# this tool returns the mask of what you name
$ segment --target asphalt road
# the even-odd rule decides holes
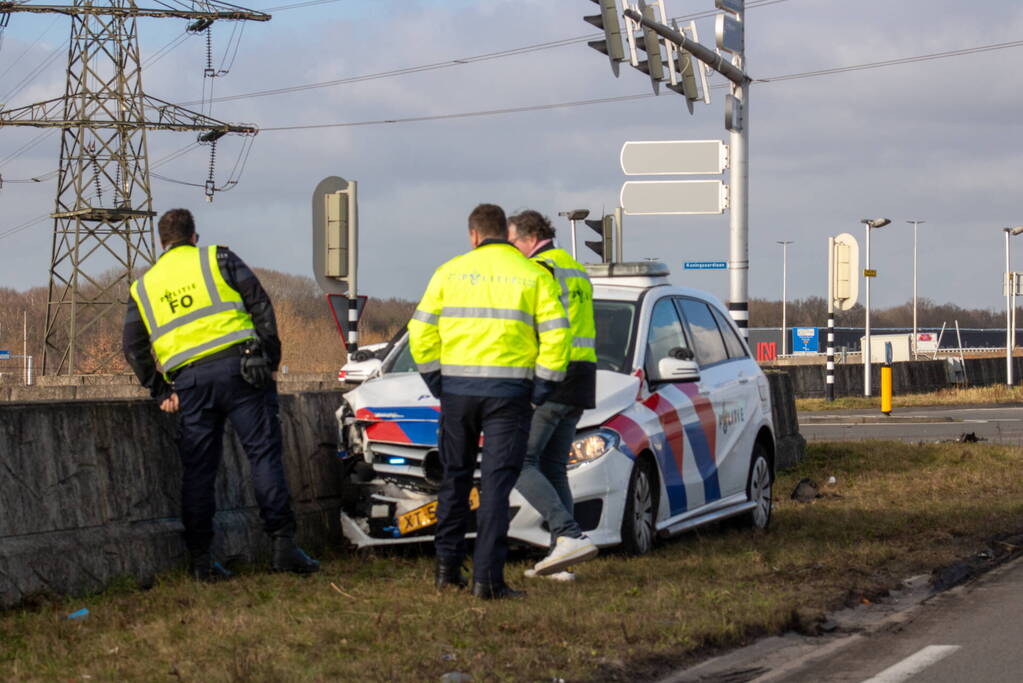
[[[884,631],[858,639],[848,647],[807,664],[799,670],[775,680],[790,682],[851,681],[870,683],[894,683],[902,681],[917,683],[959,683],[970,681],[1017,683],[1023,679],[1023,581],[1023,562],[1018,560],[967,587],[944,594],[921,605],[912,618],[892,631]]]
[[[992,442],[1023,445],[1023,406],[933,407],[896,409],[889,418],[875,410],[800,412],[799,417],[800,431],[808,441],[838,441],[876,439],[931,442],[955,439],[964,433],[974,433],[978,437]]]
[[[811,638],[794,634],[764,639],[752,645],[711,660],[663,679],[661,683],[816,683],[820,682],[867,683],[961,683],[965,682],[1018,683],[1023,677],[1023,559],[1017,559],[963,586],[928,597],[926,575],[907,582],[913,585],[886,604],[848,610],[832,615],[839,625],[834,634]]]

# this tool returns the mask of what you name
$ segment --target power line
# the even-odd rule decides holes
[[[594,40],[597,34],[587,35],[545,42],[472,56],[360,75],[345,78],[223,96],[211,99],[210,102],[223,102],[260,97],[264,97],[357,83],[449,68],[480,62],[520,55],[571,45]],[[718,13],[712,10],[676,17],[672,21],[686,21],[714,16]],[[761,7],[781,3],[789,0],[751,0],[747,8]],[[178,102],[182,106],[201,104],[201,100]]]
[[[264,132],[365,126],[406,123],[465,118],[469,118],[547,110],[635,100],[656,97],[651,93],[647,93],[538,105],[534,105],[438,115],[370,120],[364,121],[270,127],[261,128]],[[768,83],[816,77],[854,71],[968,55],[1023,46],[1023,41],[992,44],[957,50],[869,63],[782,75],[755,80],[755,82]],[[727,88],[728,84],[710,86],[714,89]]]
[[[310,1],[266,8],[260,11],[267,12],[277,12],[308,7],[334,3],[341,0],[308,0]]]

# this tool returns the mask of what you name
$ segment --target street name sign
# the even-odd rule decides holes
[[[620,205],[626,215],[672,215],[721,214],[728,205],[728,195],[727,188],[720,180],[680,180],[676,181],[628,181],[623,184],[620,194]]]
[[[876,277],[877,273],[876,269],[864,269],[863,273],[865,278],[866,277]]]
[[[684,264],[684,269],[689,270],[712,270],[727,269],[727,261],[686,261]]]
[[[744,36],[742,22],[734,16],[726,13],[716,15],[716,33],[717,47],[733,54],[739,54],[743,52]]]
[[[621,167],[626,176],[654,175],[721,174],[728,166],[728,147],[721,140],[689,140],[685,141],[628,141],[623,144],[620,155]]]

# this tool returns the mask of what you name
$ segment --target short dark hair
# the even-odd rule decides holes
[[[525,237],[536,237],[539,241],[555,238],[555,231],[549,219],[537,211],[533,210],[525,210],[516,215],[509,217],[508,222],[515,225],[517,235]]]
[[[482,238],[507,239],[507,221],[504,211],[499,206],[492,204],[479,204],[471,213],[468,220],[469,230],[475,230]]]
[[[160,240],[163,245],[168,246],[189,241],[195,232],[194,218],[188,209],[172,209],[163,214],[159,221],[158,228]]]

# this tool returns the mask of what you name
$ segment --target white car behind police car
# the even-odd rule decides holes
[[[621,545],[636,555],[649,551],[657,540],[712,521],[735,516],[753,528],[766,528],[771,516],[775,445],[768,382],[721,304],[708,293],[669,285],[667,266],[659,263],[626,263],[587,267],[593,283],[598,363],[596,407],[583,413],[569,460],[569,481],[575,501],[574,515],[588,536],[601,547]],[[345,536],[358,547],[430,541],[442,471],[437,446],[439,404],[419,377],[404,339],[393,345],[378,374],[347,394],[338,414],[348,486],[342,524]],[[511,493],[510,540],[547,548],[551,537],[538,513],[516,492]],[[472,506],[478,505],[478,494],[473,490]]]

